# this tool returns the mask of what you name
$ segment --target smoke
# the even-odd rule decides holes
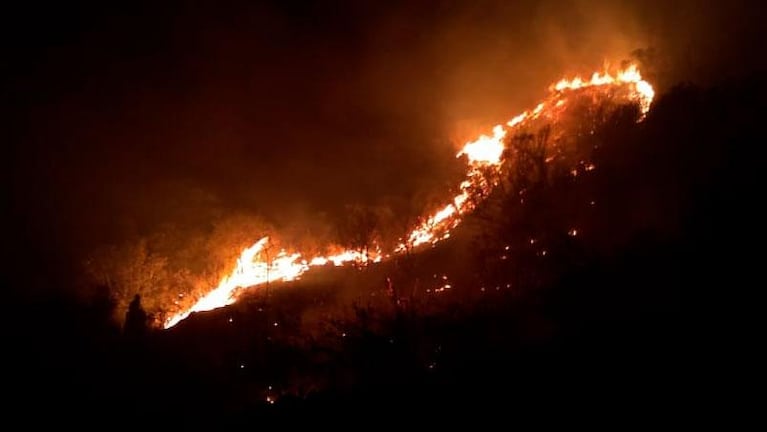
[[[135,5],[130,10],[78,8],[22,13],[10,30],[21,43],[9,49],[11,60],[6,70],[14,146],[10,166],[14,242],[20,244],[11,267],[25,275],[32,263],[67,272],[93,247],[145,235],[168,223],[194,230],[230,212],[256,213],[283,226],[298,226],[321,217],[335,218],[348,203],[391,202],[453,186],[461,168],[453,156],[459,145],[540,99],[547,85],[562,76],[588,72],[604,62],[616,65],[636,51],[662,89],[682,80],[709,82],[763,68],[763,60],[755,56],[760,16],[745,3],[730,2],[719,7],[700,2],[505,1],[469,2],[311,2],[303,5],[247,2],[223,7],[196,5]]]

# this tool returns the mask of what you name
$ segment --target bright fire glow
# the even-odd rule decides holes
[[[655,95],[654,89],[649,83],[642,79],[641,75],[636,65],[631,65],[626,69],[618,72],[617,75],[613,76],[606,72],[601,74],[597,72],[593,74],[590,80],[584,80],[578,76],[571,80],[563,79],[553,85],[551,89],[557,92],[561,92],[567,90],[575,90],[587,87],[611,85],[615,84],[620,85],[627,85],[631,93],[631,98],[639,103],[642,113],[646,114]]]
[[[189,309],[170,318],[164,324],[165,329],[172,327],[192,313],[211,310],[232,304],[237,300],[239,293],[238,289],[261,285],[271,282],[279,282],[295,280],[312,266],[323,266],[330,262],[339,267],[350,262],[366,262],[366,255],[360,252],[348,250],[326,257],[315,257],[308,262],[300,259],[301,253],[288,254],[283,249],[270,262],[261,253],[269,242],[269,237],[263,237],[250,247],[246,248],[242,253],[233,272],[222,279],[218,286],[202,298]],[[378,263],[381,259],[379,251],[370,254],[370,261]]]
[[[470,164],[499,164],[501,160],[501,156],[504,150],[503,139],[506,135],[506,130],[500,125],[496,125],[493,130],[493,137],[483,135],[473,142],[466,143],[462,150],[457,154],[457,158],[463,155],[467,156]]]
[[[614,75],[607,73],[594,73],[589,81],[579,77],[561,80],[550,87],[551,95],[534,108],[514,116],[504,125],[496,125],[492,130],[492,136],[484,135],[464,145],[456,157],[466,156],[468,166],[466,178],[460,185],[460,191],[451,202],[424,219],[393,252],[401,253],[410,248],[426,244],[434,244],[449,237],[451,230],[460,224],[463,215],[470,211],[484,198],[494,185],[487,182],[482,170],[498,172],[502,167],[505,147],[504,140],[509,133],[540,117],[554,117],[564,106],[569,93],[587,88],[598,87],[627,90],[627,100],[639,104],[642,115],[646,114],[655,95],[652,85],[643,80],[639,71],[634,64]],[[269,240],[266,236],[243,251],[233,271],[221,280],[218,286],[200,299],[191,308],[180,312],[166,320],[163,327],[170,328],[194,312],[206,311],[229,305],[235,302],[244,289],[264,285],[271,282],[290,281],[298,278],[312,267],[329,265],[340,266],[350,263],[380,262],[384,256],[379,249],[365,254],[360,251],[339,249],[334,253],[305,260],[300,253],[289,253],[283,250],[270,260],[263,252]],[[575,236],[578,232],[573,229],[570,234]]]

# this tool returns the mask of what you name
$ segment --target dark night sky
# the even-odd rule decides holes
[[[205,223],[212,209],[257,211],[273,219],[298,221],[318,211],[334,212],[344,203],[378,199],[384,195],[409,196],[417,190],[437,190],[449,183],[455,148],[474,133],[536,102],[548,84],[565,73],[590,72],[606,59],[617,63],[637,48],[655,48],[657,83],[661,88],[685,80],[707,83],[764,69],[761,8],[731,1],[714,7],[705,1],[658,2],[554,1],[236,2],[221,6],[217,2],[83,3],[35,4],[3,15],[2,100],[6,127],[3,139],[12,142],[5,159],[11,206],[10,262],[16,271],[28,271],[31,258],[44,267],[73,261],[96,244],[114,241],[166,221]]]

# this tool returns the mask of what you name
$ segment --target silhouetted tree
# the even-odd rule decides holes
[[[511,167],[508,173],[510,182],[517,193],[522,193],[529,188],[541,185],[546,181],[548,176],[546,159],[548,152],[548,143],[551,131],[548,126],[541,129],[538,133],[532,134],[528,133],[518,134],[511,138],[507,152],[508,161],[507,166]]]
[[[147,332],[147,321],[148,317],[141,304],[141,298],[139,294],[136,294],[130,304],[126,313],[124,332],[126,336],[133,339],[142,337]]]
[[[168,266],[168,258],[155,252],[153,246],[147,238],[142,237],[136,241],[125,243],[119,246],[111,246],[98,251],[85,261],[85,270],[93,283],[108,287],[116,304],[116,320],[121,320],[130,300],[130,295],[135,293],[144,296],[145,303],[150,311],[158,310],[164,305],[170,303],[173,299],[169,297],[170,276]]]
[[[359,205],[351,205],[346,207],[346,216],[339,229],[339,239],[343,245],[357,251],[364,256],[366,263],[370,258],[370,249],[374,246],[374,242],[378,234],[379,224],[379,217],[375,209],[371,207]]]

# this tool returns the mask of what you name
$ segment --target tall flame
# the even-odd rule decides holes
[[[447,204],[425,218],[423,222],[412,230],[403,242],[395,248],[394,253],[403,253],[408,247],[416,247],[426,244],[435,244],[449,237],[452,230],[461,223],[463,215],[472,210],[494,185],[487,183],[483,170],[499,171],[503,163],[504,139],[509,133],[542,116],[554,116],[566,102],[568,93],[590,87],[617,87],[628,91],[627,99],[638,104],[643,116],[646,114],[655,95],[653,87],[643,79],[636,65],[632,65],[614,75],[607,73],[594,73],[588,81],[578,77],[560,80],[550,86],[550,96],[534,108],[516,115],[503,125],[496,125],[492,130],[492,135],[482,135],[475,140],[465,144],[455,157],[466,157],[468,167],[466,178],[460,185],[460,192]],[[306,260],[301,258],[301,254],[281,251],[271,260],[265,252],[269,239],[265,236],[242,252],[233,271],[221,280],[218,286],[200,299],[190,308],[167,319],[163,328],[170,328],[194,312],[206,311],[229,305],[235,302],[243,289],[275,282],[295,280],[312,267],[328,265],[341,266],[351,262],[381,261],[384,256],[379,250],[366,254],[359,251],[340,249],[337,253],[327,256],[319,256]]]

